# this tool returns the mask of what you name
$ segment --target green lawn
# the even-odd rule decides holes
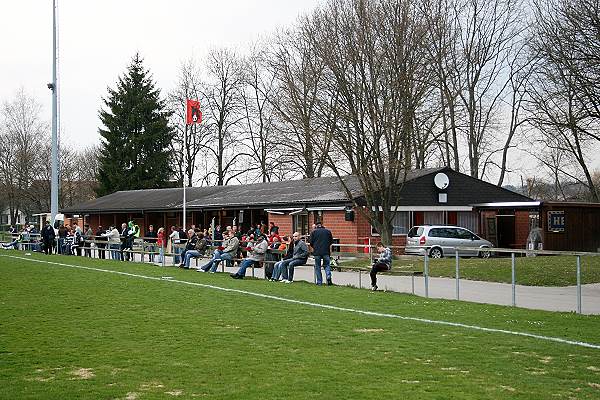
[[[516,279],[518,284],[532,286],[568,286],[576,284],[576,256],[540,256],[536,257],[516,257]],[[489,259],[471,258],[460,258],[460,274],[461,278],[473,280],[511,283],[511,257],[493,257]],[[600,283],[600,257],[585,256],[581,258],[582,283]],[[430,276],[455,278],[455,258],[429,259],[429,270]],[[393,262],[393,271],[412,270],[423,271],[423,257],[404,257]],[[342,260],[340,266],[350,268],[367,268],[370,264],[368,259]]]
[[[300,282],[287,285],[252,279],[232,280],[225,274],[204,274],[149,265],[35,254],[22,260],[5,256],[24,254],[14,251],[0,251],[0,399],[128,399],[201,398],[242,399],[372,399],[395,398],[418,399],[598,399],[600,395],[600,350],[519,336],[334,310],[179,283],[32,262],[39,259],[156,277],[169,276],[179,280],[361,310],[483,326],[600,344],[600,317],[538,311],[453,301],[425,299],[405,294],[366,291],[345,287],[322,287]]]

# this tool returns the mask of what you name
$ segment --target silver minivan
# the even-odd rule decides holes
[[[408,231],[405,254],[424,255],[427,248],[431,258],[441,258],[445,256],[455,256],[455,247],[462,247],[479,248],[472,250],[459,250],[459,256],[478,256],[483,258],[487,258],[491,255],[489,250],[485,250],[493,247],[492,243],[479,237],[468,229],[456,226],[436,225],[425,225],[421,226],[415,226]]]

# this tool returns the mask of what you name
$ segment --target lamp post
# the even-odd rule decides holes
[[[57,78],[57,33],[56,20],[57,0],[53,0],[53,57],[52,62],[53,66],[52,71],[52,83],[48,84],[48,88],[52,90],[52,130],[51,153],[51,214],[52,222],[53,224],[58,213],[58,192],[59,188],[58,173],[58,135],[57,100],[58,93]]]

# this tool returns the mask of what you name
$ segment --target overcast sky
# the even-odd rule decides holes
[[[163,95],[174,85],[181,61],[193,56],[199,59],[211,48],[225,46],[243,49],[251,42],[281,27],[293,23],[300,14],[316,7],[320,0],[233,0],[201,1],[181,0],[174,1],[144,0],[58,0],[59,34],[59,72],[62,136],[80,148],[99,142],[98,128],[100,123],[98,117],[102,97],[106,96],[108,86],[114,87],[118,76],[124,73],[134,53],[139,50]],[[45,119],[51,121],[51,91],[45,86],[52,80],[52,0],[16,0],[3,2],[0,21],[0,101],[10,100],[21,86],[42,104]]]

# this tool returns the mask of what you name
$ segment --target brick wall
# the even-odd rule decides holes
[[[280,235],[292,235],[292,217],[288,214],[280,215],[282,214],[275,214],[269,213],[268,218],[269,222],[274,222],[277,227],[278,225]]]
[[[324,226],[331,230],[334,237],[340,240],[340,243],[347,244],[353,244],[357,243],[357,226],[356,221],[345,221],[345,212],[342,210],[338,211],[324,211],[322,217],[322,222]],[[343,248],[343,250],[353,252],[356,250],[348,246]]]
[[[378,235],[371,235],[371,226],[367,219],[356,211],[354,221],[345,221],[345,212],[342,210],[335,211],[322,211],[321,220],[324,226],[331,230],[334,238],[339,239],[341,244],[358,244],[358,247],[345,247],[341,250],[348,252],[362,252],[364,249],[365,240],[371,239],[372,246],[381,239]],[[288,214],[283,215],[275,214],[269,214],[269,222],[273,222],[280,227],[280,234],[292,234],[292,217]],[[406,242],[406,235],[393,236],[393,246],[405,246]],[[309,228],[315,221],[315,213],[309,213]],[[403,249],[395,249],[395,254],[403,254]]]

